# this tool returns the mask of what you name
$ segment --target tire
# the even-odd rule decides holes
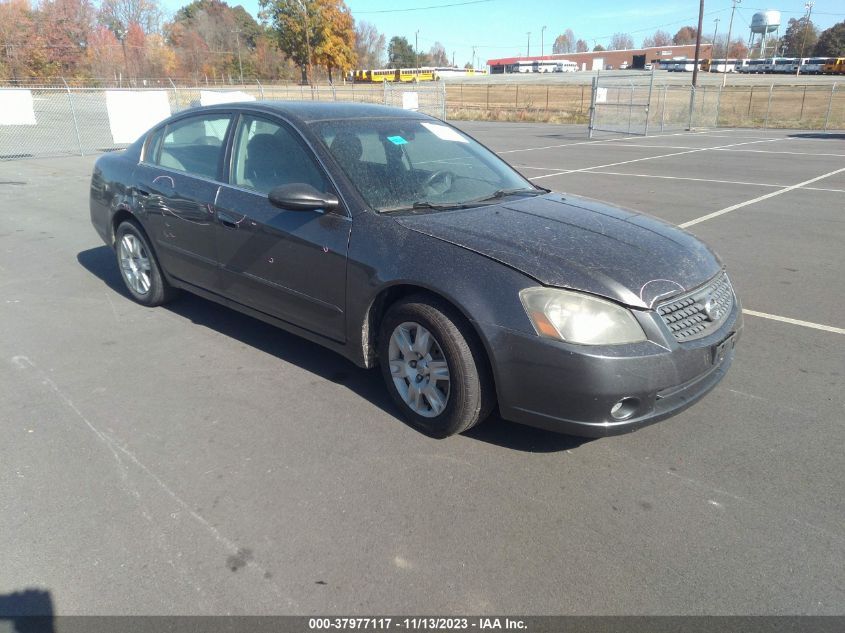
[[[177,293],[167,282],[163,275],[159,264],[146,236],[137,224],[131,221],[124,221],[119,225],[115,234],[115,254],[118,267],[125,286],[134,300],[142,305],[153,307],[168,303]]]
[[[391,397],[411,426],[432,437],[443,438],[465,431],[482,421],[490,414],[495,403],[493,383],[481,344],[470,327],[456,310],[444,302],[433,297],[418,295],[401,300],[389,308],[381,323],[379,334],[379,358],[382,374]],[[428,352],[424,355],[419,353],[420,346]],[[445,365],[447,378],[442,378]],[[402,333],[407,335],[401,345]],[[431,335],[426,340],[424,333]]]

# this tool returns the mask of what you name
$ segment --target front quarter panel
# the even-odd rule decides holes
[[[489,354],[490,348],[482,333],[482,324],[491,324],[527,335],[533,335],[534,331],[519,299],[519,290],[537,284],[524,274],[481,255],[435,238],[404,228],[391,217],[364,212],[355,218],[349,249],[348,288],[348,335],[350,358],[366,367],[374,363],[375,350],[370,345],[377,333],[371,331],[371,311],[380,293],[392,287],[404,285],[416,286],[440,295],[457,307],[474,326]]]

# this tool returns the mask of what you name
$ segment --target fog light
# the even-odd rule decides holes
[[[614,404],[610,411],[612,417],[617,420],[623,420],[631,417],[639,406],[640,402],[638,398],[630,397],[626,397]]]

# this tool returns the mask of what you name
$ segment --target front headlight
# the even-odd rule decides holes
[[[520,292],[520,298],[526,311],[538,334],[545,337],[583,345],[607,345],[640,342],[646,340],[645,333],[633,315],[631,311],[612,302],[582,293],[551,288],[536,287],[524,289]]]

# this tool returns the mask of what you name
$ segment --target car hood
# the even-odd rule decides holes
[[[650,308],[659,300],[695,288],[714,276],[722,268],[719,259],[707,246],[687,232],[648,216],[584,198],[548,194],[483,207],[396,217],[396,221],[408,229],[466,248],[516,269],[546,285],[589,292],[635,307]]]

